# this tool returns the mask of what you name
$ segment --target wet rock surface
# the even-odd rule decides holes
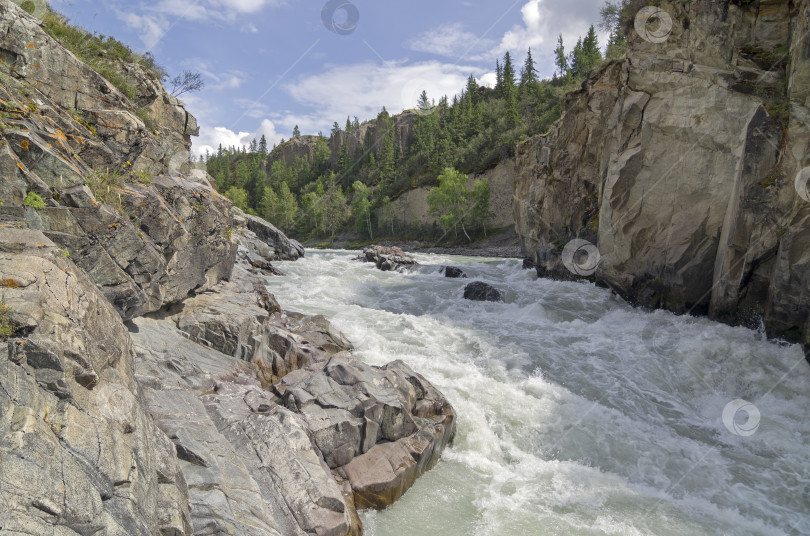
[[[480,281],[476,281],[465,286],[463,297],[468,300],[477,301],[481,301],[504,302],[503,295],[499,290],[488,284]]]
[[[357,259],[376,264],[377,268],[383,271],[401,271],[417,264],[415,259],[396,246],[371,246],[363,250],[363,254]]]
[[[341,353],[286,376],[276,387],[286,406],[302,416],[308,427],[314,444],[323,452],[325,461],[338,477],[350,483],[356,507],[383,509],[401,496],[421,474],[435,465],[443,449],[455,434],[455,415],[448,401],[426,380],[399,360],[382,367],[374,367],[352,358],[349,354]]]

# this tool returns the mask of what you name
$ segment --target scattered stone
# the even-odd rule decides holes
[[[465,272],[459,268],[450,266],[440,268],[441,272],[448,278],[468,278]]]
[[[478,301],[482,301],[503,302],[503,296],[500,291],[487,283],[476,281],[467,285],[464,290],[464,298],[469,300]]]

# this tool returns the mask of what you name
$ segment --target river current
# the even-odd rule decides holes
[[[515,260],[416,254],[421,266],[412,274],[381,272],[371,264],[351,260],[358,252],[309,250],[305,259],[276,264],[287,276],[267,279],[268,287],[284,308],[328,317],[354,343],[356,357],[378,366],[399,358],[426,377],[449,398],[457,413],[458,435],[437,466],[421,478],[399,501],[385,511],[362,513],[366,536],[679,535],[810,535],[810,369],[799,346],[768,342],[761,331],[726,326],[706,319],[633,309],[606,290],[585,282],[563,282],[539,279]],[[487,281],[505,293],[505,303],[473,302],[462,299],[464,285],[473,280]],[[471,279],[448,279],[438,273],[441,265],[461,267]]]

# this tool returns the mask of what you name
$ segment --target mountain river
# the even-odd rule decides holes
[[[633,309],[609,291],[584,282],[563,282],[539,279],[533,271],[522,270],[519,260],[415,254],[421,266],[413,273],[380,272],[371,264],[351,260],[358,252],[309,249],[306,259],[276,264],[287,276],[267,279],[268,287],[284,308],[328,317],[355,345],[354,355],[375,366],[400,358],[438,387],[456,409],[458,430],[455,441],[435,468],[423,476],[398,502],[384,511],[362,513],[366,536],[677,535],[804,535],[810,533],[810,370],[798,346],[768,342],[761,331],[730,327],[706,319]],[[463,286],[474,279],[487,282],[505,292],[505,303],[464,301]],[[443,264],[461,267],[471,279],[448,279],[438,272]]]

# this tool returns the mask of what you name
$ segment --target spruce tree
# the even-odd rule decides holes
[[[268,154],[268,146],[266,138],[264,134],[263,133],[260,139],[258,148],[260,153],[264,155]]]
[[[558,44],[554,51],[555,57],[555,64],[557,68],[556,74],[561,78],[565,78],[569,72],[569,68],[568,59],[565,52],[562,35],[558,35]]]
[[[527,55],[521,74],[520,88],[525,90],[530,88],[537,84],[538,82],[537,72],[530,48],[529,49]]]

